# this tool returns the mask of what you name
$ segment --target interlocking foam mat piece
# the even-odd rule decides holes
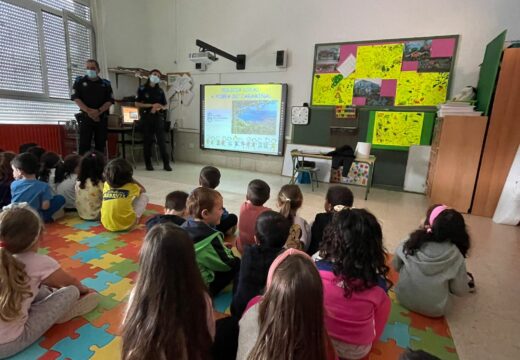
[[[99,222],[83,221],[74,213],[55,223],[47,225],[40,252],[55,258],[64,269],[81,280],[83,284],[98,291],[101,297],[100,305],[93,311],[85,316],[76,318],[67,323],[55,325],[30,347],[10,359],[120,359],[121,340],[118,334],[123,312],[138,270],[138,255],[145,233],[144,221],[132,231],[116,233],[106,231]],[[366,359],[397,359],[406,348],[423,349],[443,359],[459,359],[445,318],[433,319],[410,312],[398,304],[395,300],[394,294],[390,292],[393,302],[390,318],[381,339],[374,347]],[[214,299],[215,310],[220,313],[228,313],[231,300],[231,290],[229,286],[224,292]],[[150,204],[143,219],[162,210],[160,206]],[[394,283],[398,276],[394,273],[392,276]]]

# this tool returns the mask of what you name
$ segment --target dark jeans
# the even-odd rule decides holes
[[[167,153],[165,141],[165,123],[163,118],[160,114],[143,113],[141,119],[141,128],[143,133],[144,157],[145,162],[147,165],[151,165],[151,156],[154,139],[156,140],[164,166],[169,165],[169,154]]]
[[[237,352],[238,346],[239,326],[238,322],[239,320],[233,317],[227,317],[216,321],[216,332],[212,350],[213,360],[235,360]]]
[[[232,291],[233,295],[236,291],[236,284],[238,284],[238,277],[240,269],[240,260],[236,259],[238,260],[230,270],[225,272],[220,272],[214,271],[214,279],[209,285],[209,293],[211,297],[215,297],[217,295],[226,287],[231,283],[233,283],[233,287]]]
[[[61,195],[55,195],[50,201],[50,205],[48,209],[46,210],[40,210],[40,213],[45,223],[48,223],[53,221],[53,215],[61,209],[65,204],[65,198]]]
[[[79,119],[79,154],[82,155],[87,152],[91,150],[92,137],[94,137],[95,146],[95,150],[96,150],[104,154],[107,137],[107,115],[102,115],[99,122],[94,121],[85,114],[82,114]]]

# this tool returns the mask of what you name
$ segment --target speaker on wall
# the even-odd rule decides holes
[[[276,53],[276,66],[282,68],[288,67],[287,66],[287,51],[285,50],[278,50]]]

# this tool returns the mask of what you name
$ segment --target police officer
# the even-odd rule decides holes
[[[163,162],[163,168],[167,171],[172,171],[169,161],[169,155],[166,150],[165,139],[165,122],[166,98],[164,92],[159,85],[161,74],[159,70],[155,69],[150,72],[150,75],[146,83],[138,88],[135,104],[140,110],[140,123],[143,134],[143,143],[144,147],[143,151],[147,171],[154,171],[151,159],[151,153],[154,139],[155,137]]]
[[[93,136],[95,143],[95,149],[103,153],[105,149],[105,145],[107,137],[107,131],[108,111],[110,107],[114,102],[110,81],[99,77],[99,63],[93,59],[86,60],[86,75],[77,77],[74,83],[71,98],[78,106],[82,112],[78,115],[79,127],[79,155],[91,150],[91,142]]]

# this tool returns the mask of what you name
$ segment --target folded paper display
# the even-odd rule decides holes
[[[369,158],[370,156],[371,145],[370,143],[362,142],[358,142],[356,146],[355,152],[355,156],[358,158]]]

